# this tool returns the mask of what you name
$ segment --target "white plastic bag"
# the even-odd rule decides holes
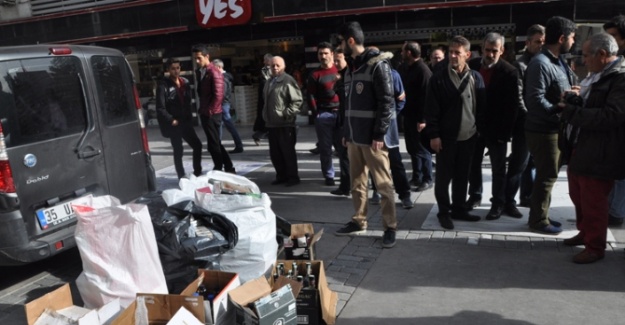
[[[116,298],[120,298],[120,303],[124,308],[134,301],[137,292],[168,294],[167,287],[160,261],[152,223],[147,206],[139,204],[120,205],[119,200],[111,196],[87,197],[74,205],[78,220],[75,232],[76,241],[83,264],[83,271],[77,279],[76,283],[86,308],[98,308]]]

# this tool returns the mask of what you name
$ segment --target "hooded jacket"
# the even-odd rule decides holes
[[[346,140],[359,145],[370,146],[374,140],[382,142],[391,122],[395,115],[395,106],[390,65],[388,61],[393,55],[387,52],[381,53],[375,49],[367,49],[352,61],[345,74],[344,81],[346,99],[344,136]]]
[[[583,107],[567,104],[561,114],[561,118],[569,124],[579,129],[576,144],[573,145],[574,151],[568,163],[569,170],[576,174],[603,179],[625,179],[625,59],[619,57],[618,61],[602,73],[600,79],[592,85],[588,96]],[[561,141],[565,137],[561,135]]]

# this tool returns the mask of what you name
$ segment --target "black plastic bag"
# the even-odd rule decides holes
[[[206,211],[198,207],[191,201],[184,201],[168,207],[160,217],[152,219],[162,266],[170,293],[178,293],[197,277],[197,268],[214,268],[211,266],[219,263],[219,259],[222,254],[235,247],[238,240],[238,231],[235,224],[222,215]],[[208,236],[196,236],[195,221],[200,226],[205,227],[209,232]]]

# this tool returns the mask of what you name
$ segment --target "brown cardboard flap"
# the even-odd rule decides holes
[[[298,297],[299,293],[303,287],[303,284],[297,281],[291,280],[283,276],[281,276],[273,283],[272,287],[272,291],[274,292],[285,286],[288,284],[292,285],[291,286],[291,290],[293,294],[294,297]]]
[[[265,278],[262,275],[261,277],[247,282],[241,286],[230,291],[229,294],[231,300],[241,306],[244,307],[253,302],[271,293],[271,288],[269,284]]]
[[[146,305],[148,312],[149,324],[166,324],[175,314],[183,306],[200,321],[204,324],[205,320],[203,301],[203,297],[193,297],[176,295],[154,294],[142,294],[140,293],[136,296],[144,296]],[[111,323],[111,325],[134,325],[135,321],[136,299],[122,314]]]
[[[26,318],[28,325],[33,325],[42,314],[46,308],[53,310],[58,310],[69,307],[74,305],[73,304],[70,287],[68,283],[55,290],[47,294],[28,303],[24,306],[25,310]]]
[[[292,224],[291,227],[291,238],[295,238],[303,236],[307,233],[311,235],[315,234],[314,233],[314,228],[312,224],[308,223],[304,224]]]

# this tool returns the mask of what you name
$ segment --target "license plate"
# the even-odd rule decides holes
[[[41,209],[36,211],[37,218],[39,223],[42,230],[48,229],[49,227],[58,225],[74,219],[76,215],[71,205],[76,201],[83,198],[81,198],[70,201],[64,202],[49,208]]]

